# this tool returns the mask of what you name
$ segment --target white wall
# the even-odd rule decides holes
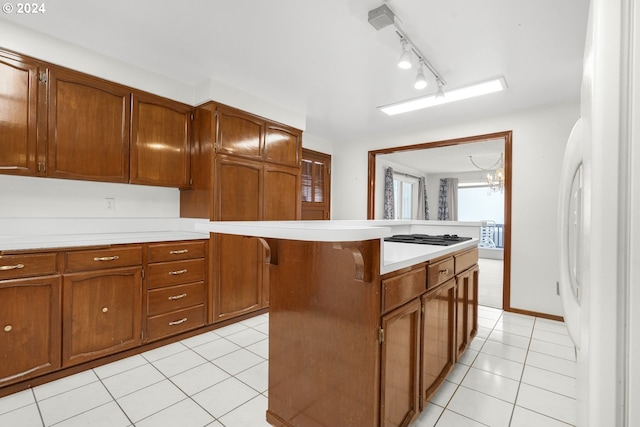
[[[95,217],[101,218],[164,217],[179,217],[180,209],[179,190],[172,188],[86,181],[4,175],[0,175],[0,218],[26,218],[30,217],[51,218],[72,218]],[[115,199],[115,209],[106,210],[105,198]]]
[[[542,107],[501,117],[436,129],[426,129],[420,134],[395,137],[391,140],[351,144],[334,144],[333,182],[340,184],[333,187],[332,218],[337,219],[365,219],[367,214],[367,185],[368,151],[377,149],[512,130],[513,134],[512,248],[511,269],[511,306],[515,308],[556,315],[562,315],[560,300],[556,293],[556,282],[558,278],[558,254],[556,242],[556,225],[558,190],[561,164],[568,135],[579,114],[578,103]]]

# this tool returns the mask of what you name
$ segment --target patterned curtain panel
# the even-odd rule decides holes
[[[440,179],[439,193],[438,216],[438,220],[449,220],[449,210],[447,198],[448,194],[447,187],[447,179]]]
[[[389,166],[385,171],[384,196],[384,219],[394,219],[394,196],[393,173],[393,169]]]
[[[424,177],[420,177],[418,184],[418,194],[417,217],[416,219],[420,220],[424,220],[429,219],[428,203],[427,198],[426,183]]]
[[[449,216],[449,220],[456,221],[458,220],[458,178],[447,178],[447,201]]]

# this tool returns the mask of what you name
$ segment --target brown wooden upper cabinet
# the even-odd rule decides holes
[[[39,68],[37,63],[14,56],[0,51],[0,101],[2,107],[0,114],[0,173],[23,175],[37,175],[37,132],[38,78]]]
[[[0,173],[123,183],[131,183],[185,188],[190,186],[190,135],[192,107],[85,74],[5,51],[0,50],[0,139]]]
[[[216,153],[225,154],[279,164],[284,166],[299,167],[301,159],[301,131],[274,123],[248,113],[226,106],[217,106],[217,130]]]
[[[220,154],[228,154],[241,157],[258,159],[262,158],[264,142],[265,124],[264,120],[239,110],[224,106],[217,107],[217,131],[216,152]]]
[[[125,87],[72,71],[53,68],[49,70],[48,95],[48,130],[46,175],[52,177],[125,183],[129,181],[129,109],[130,91]]]
[[[266,131],[264,160],[269,162],[296,167],[300,164],[300,155],[299,148],[301,145],[300,140],[301,136],[299,132],[294,131],[288,128],[277,126],[278,125],[267,124]]]
[[[173,101],[149,95],[134,93],[132,97],[132,121],[131,172],[130,183],[184,188],[189,187],[190,179],[190,152],[189,133],[192,110],[190,106]]]

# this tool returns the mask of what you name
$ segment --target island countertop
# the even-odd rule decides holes
[[[461,250],[477,246],[480,226],[484,226],[484,222],[423,221],[371,220],[347,220],[343,221],[330,220],[326,221],[220,221],[202,222],[195,224],[195,229],[201,231],[257,237],[304,241],[331,242],[344,242],[382,239],[397,234],[426,233],[433,229],[437,233],[461,234],[472,239],[448,246],[441,246],[405,243],[385,242],[381,245],[380,273],[385,274]]]

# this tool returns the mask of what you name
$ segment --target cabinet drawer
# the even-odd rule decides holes
[[[382,311],[386,312],[411,300],[422,294],[426,289],[427,280],[425,266],[408,272],[388,279],[382,280]]]
[[[204,280],[204,259],[196,259],[194,260],[189,260],[151,264],[148,267],[148,277],[147,288],[152,289],[170,285],[202,281]]]
[[[125,247],[117,247],[94,250],[66,252],[66,272],[94,270],[118,267],[142,265],[142,246],[127,246]]]
[[[157,244],[149,244],[148,249],[148,262],[150,263],[199,258],[204,257],[205,249],[205,241],[190,241],[188,242],[173,242]]]
[[[205,312],[203,304],[198,306],[184,309],[148,318],[147,323],[148,340],[151,341],[199,327],[204,325]]]
[[[200,304],[204,304],[204,298],[205,291],[203,282],[174,286],[156,289],[148,292],[147,314],[151,316],[169,312],[188,307]]]
[[[455,273],[457,274],[469,268],[478,263],[478,251],[477,247],[472,249],[458,254],[454,254],[455,262]]]
[[[428,275],[427,288],[431,289],[432,288],[454,277],[454,259],[455,258],[451,257],[428,265]]]
[[[57,253],[37,253],[39,254],[9,255],[0,255],[0,280],[24,277],[48,275],[57,273],[56,260]]]

